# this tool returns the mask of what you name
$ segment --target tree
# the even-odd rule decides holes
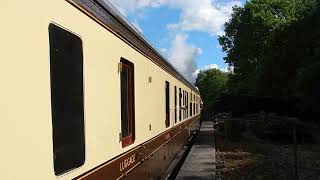
[[[269,94],[280,95],[287,92],[283,88],[288,86],[291,81],[287,81],[288,76],[292,77],[292,71],[295,67],[290,68],[282,66],[287,66],[294,63],[288,64],[287,59],[275,59],[276,56],[284,54],[278,49],[286,43],[288,39],[284,38],[277,38],[286,31],[287,27],[303,18],[305,14],[315,7],[317,0],[253,0],[246,3],[244,7],[235,7],[230,21],[226,23],[224,36],[219,37],[219,41],[227,55],[224,60],[230,65],[234,66],[234,82],[239,84],[233,85],[239,89],[235,92],[246,92],[249,94]]]
[[[320,107],[320,88],[317,82],[320,77],[320,0],[251,0],[242,7],[235,7],[230,21],[225,26],[225,35],[219,37],[219,41],[227,55],[224,61],[234,67],[234,73],[229,79],[230,92],[234,94],[245,94],[275,96],[295,96],[301,99],[301,107],[307,112],[311,112]]]
[[[196,86],[198,87],[201,94],[202,99],[204,103],[205,110],[214,111],[214,103],[218,96],[222,93],[227,91],[228,74],[217,69],[208,69],[210,70],[200,71],[200,72],[197,77],[196,82]]]

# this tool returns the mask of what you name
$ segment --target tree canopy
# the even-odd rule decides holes
[[[234,94],[244,94],[270,96],[290,96],[299,97],[302,101],[301,107],[305,108],[306,111],[314,111],[320,107],[320,85],[319,81],[320,77],[320,0],[250,0],[242,7],[235,7],[231,20],[225,24],[225,35],[219,37],[219,41],[224,50],[228,55],[224,58],[225,62],[234,67],[234,74],[230,76],[229,83],[229,91]]]
[[[228,74],[217,69],[208,69],[210,70],[200,71],[200,72],[197,77],[196,81],[196,85],[201,93],[204,104],[205,110],[214,111],[214,103],[218,96],[222,93],[227,91],[228,75]]]

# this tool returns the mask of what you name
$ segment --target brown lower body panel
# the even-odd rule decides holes
[[[198,116],[191,118],[180,124],[172,128],[160,135],[142,144],[135,148],[112,160],[103,164],[80,176],[74,179],[89,180],[95,180],[106,179],[111,180],[115,179],[138,180],[150,180],[159,179],[167,175],[164,173],[169,166],[172,161],[175,157],[181,150],[184,145],[193,133],[198,130],[200,126],[200,114]]]
[[[155,152],[145,161],[142,163],[130,173],[128,175],[125,179],[132,180],[142,180],[144,179],[149,180],[159,179],[162,177],[166,176],[166,174],[163,174],[169,166],[171,162],[179,152],[183,146],[187,141],[189,138],[189,133],[187,128],[185,128],[175,137],[170,141],[164,145],[162,146]]]

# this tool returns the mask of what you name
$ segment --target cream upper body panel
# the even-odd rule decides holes
[[[133,48],[64,0],[40,0],[24,1],[13,0],[3,2],[0,13],[0,19],[2,24],[0,32],[0,80],[1,84],[0,95],[1,120],[0,137],[1,146],[0,151],[0,179],[71,179],[101,164],[165,131],[165,94],[164,87],[165,81],[170,81],[170,115],[174,110],[174,85],[190,92],[189,88],[142,55]],[[79,36],[82,40],[83,46],[84,72],[85,130],[85,136],[86,156],[84,165],[60,176],[55,176],[53,165],[52,122],[51,113],[50,76],[50,62],[48,28],[50,23],[56,24]],[[134,63],[135,69],[135,143],[123,149],[118,135],[121,131],[120,108],[120,79],[118,71],[118,63],[122,57]],[[152,76],[152,83],[149,82],[148,78]],[[172,116],[170,126],[174,125]]]

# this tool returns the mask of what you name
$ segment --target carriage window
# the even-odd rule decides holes
[[[200,98],[198,98],[198,113],[200,113]]]
[[[184,90],[182,90],[182,107],[184,108],[184,102],[185,104],[184,99]],[[184,116],[184,110],[183,108],[182,111],[182,119],[183,121],[185,117]]]
[[[190,93],[186,92],[187,97],[186,104],[186,109],[187,119],[189,116],[188,110],[189,108],[188,109],[189,99],[189,94]]]
[[[185,91],[184,94],[184,103],[185,107],[184,112],[186,120],[188,116],[188,112],[187,109],[188,111],[187,106],[188,106],[187,101],[187,91]]]
[[[83,64],[82,43],[81,39],[77,36],[53,24],[49,24],[50,64],[51,97],[52,120],[54,165],[54,171],[56,175],[59,175],[75,168],[79,167],[84,164],[85,158],[84,118],[84,104],[83,81]]]
[[[184,108],[185,116],[185,120],[187,117],[187,108],[186,110],[187,104],[187,92],[185,90],[185,110]]]
[[[185,112],[186,99],[186,95],[184,90],[183,95],[183,101],[184,107],[183,111],[184,119],[186,118],[186,112],[185,114],[186,110]]]
[[[166,118],[165,122],[167,128],[168,127],[170,126],[170,90],[169,83],[167,80],[165,83],[165,102],[166,100],[165,104]]]
[[[196,106],[195,108],[196,100],[196,96],[194,94],[194,98],[193,109],[193,114],[196,115]]]
[[[196,109],[195,105],[195,101],[193,104],[193,115],[195,115],[196,114],[195,109]]]
[[[194,115],[192,113],[192,96],[193,98],[192,93],[190,93],[190,116]]]
[[[120,77],[121,83],[120,81],[121,89],[121,135],[122,147],[125,147],[131,144],[133,144],[135,136],[135,127],[134,122],[135,124],[134,95],[134,64],[129,61],[124,59],[125,58],[121,58],[121,70]]]
[[[175,85],[174,90],[174,95],[175,93],[174,98],[174,119],[176,124],[177,122],[177,88]]]
[[[181,88],[179,88],[179,121],[181,121],[182,116],[181,118],[182,115],[182,111],[181,113],[182,108],[181,110],[182,101],[181,103],[182,99]]]

